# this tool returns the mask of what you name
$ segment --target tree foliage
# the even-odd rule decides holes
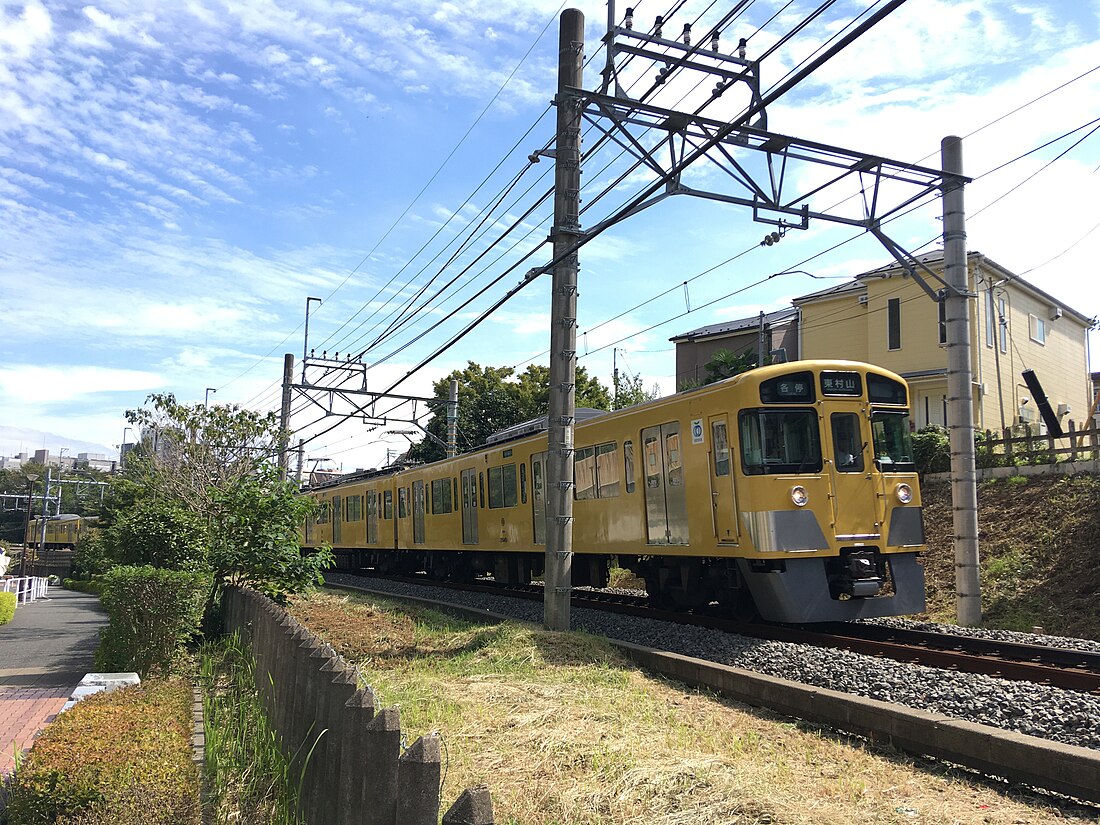
[[[703,383],[708,384],[715,383],[748,371],[759,366],[757,354],[752,348],[736,354],[726,349],[720,349],[714,353],[711,360],[705,364],[707,376]]]
[[[626,408],[657,399],[660,395],[660,388],[656,383],[648,391],[644,389],[643,383],[640,373],[619,379],[618,386],[613,398],[612,408],[616,410]]]
[[[207,559],[207,533],[205,521],[197,514],[184,508],[177,501],[164,499],[139,501],[131,510],[121,515],[104,534],[107,552],[114,562],[126,565],[150,565],[158,568],[188,570],[205,570]]]
[[[139,443],[127,456],[127,474],[133,480],[143,485],[151,496],[174,499],[195,512],[202,513],[208,510],[216,495],[231,488],[241,480],[260,471],[278,451],[280,433],[276,413],[263,414],[232,405],[186,405],[179,403],[172,394],[155,394],[148,397],[146,408],[126,411],[126,417],[141,433]]]
[[[518,376],[513,368],[482,366],[472,361],[462,370],[456,370],[433,384],[436,397],[447,399],[451,380],[459,381],[458,426],[458,452],[469,451],[483,444],[490,435],[509,426],[546,414],[549,406],[550,385],[548,368],[540,365],[530,365]],[[408,455],[413,461],[424,462],[441,460],[445,455],[447,401],[441,400],[431,404],[432,416],[425,428],[430,435],[412,447]],[[611,397],[608,389],[582,367],[578,367],[576,373],[576,406],[611,409]]]

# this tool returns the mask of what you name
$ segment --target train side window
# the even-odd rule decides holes
[[[383,496],[384,505],[383,510],[383,519],[393,519],[393,505],[392,490],[385,490]]]
[[[859,418],[855,413],[834,413],[831,417],[831,424],[835,463],[838,471],[846,473],[862,473],[864,469],[863,442],[860,435]]]
[[[316,524],[328,524],[329,501],[322,501],[318,509],[316,520]]]
[[[660,443],[658,437],[652,436],[644,439],[643,448],[646,482],[648,488],[661,488],[661,475],[662,469],[660,457]]]
[[[521,463],[519,467],[520,495],[520,503],[525,504],[528,502],[527,488],[526,463]]]
[[[669,433],[666,437],[666,453],[668,486],[683,486],[683,466],[681,452],[681,444],[680,433]]]
[[[595,448],[590,447],[576,449],[574,453],[574,496],[576,500],[585,500],[597,498],[595,459]]]
[[[485,498],[485,483],[483,471],[478,473],[479,482],[478,489],[480,502],[480,506],[484,508],[486,503]]]
[[[346,520],[349,522],[356,522],[362,520],[362,496],[350,496],[346,498],[346,507],[347,513]]]
[[[717,421],[712,424],[713,444],[713,456],[715,473],[716,477],[728,476],[730,472],[730,453],[728,440],[727,425],[725,421]]]
[[[596,451],[596,469],[598,498],[606,498],[615,497],[620,494],[620,477],[618,461],[618,449],[616,441],[597,446]]]
[[[488,473],[489,488],[488,493],[488,504],[491,509],[516,506],[516,465],[512,463],[489,468]]]
[[[454,476],[453,481],[453,501],[457,503],[459,500],[459,485],[458,478]]]
[[[407,497],[407,488],[401,486],[398,490],[398,518],[406,518],[408,514]]]
[[[444,514],[452,512],[451,487],[451,480],[446,478],[433,480],[431,486],[431,512],[434,514]]]
[[[626,484],[626,493],[633,493],[635,489],[635,466],[633,441],[624,441],[623,449],[624,451],[624,468]]]

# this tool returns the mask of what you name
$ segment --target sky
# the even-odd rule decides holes
[[[532,161],[553,139],[560,4],[540,0],[356,2],[271,0],[0,2],[0,456],[38,449],[114,454],[129,432],[124,415],[154,393],[173,392],[180,401],[278,409],[284,352],[302,358],[306,299],[311,296],[309,345],[319,353],[362,354],[368,389],[431,397],[432,382],[471,361],[495,367],[547,363],[549,275],[536,278],[449,349],[443,346],[549,257],[551,160]],[[1089,317],[1099,314],[1100,208],[1096,207],[1100,162],[1100,0],[911,0],[766,108],[770,131],[937,169],[942,136],[963,136],[968,245]],[[789,232],[771,248],[758,243],[774,226],[754,222],[750,208],[678,195],[616,223],[580,250],[578,363],[610,385],[613,365],[666,394],[675,390],[673,336],[701,326],[787,306],[790,299],[891,261],[876,240],[849,227],[822,220]],[[731,53],[742,36],[767,91],[873,5],[840,0],[785,40],[818,6],[814,2],[688,3],[670,15],[663,34],[676,39],[687,22],[698,40],[722,19],[720,52]],[[417,438],[401,420],[425,411],[397,407],[386,426],[324,418],[323,406],[295,396],[292,424],[308,457],[347,469],[372,466]],[[584,229],[613,213],[653,181],[610,142],[582,163]],[[623,92],[666,108],[695,109],[707,101],[715,78],[683,71],[654,87],[657,65],[638,59],[619,65]],[[885,229],[903,248],[936,251],[942,203],[931,195]],[[606,5],[586,0],[585,89],[597,89],[605,59]],[[698,164],[684,174],[694,188],[734,193],[727,168]],[[815,197],[812,208],[859,213],[858,190],[840,188]],[[741,84],[704,110],[718,121],[740,115],[748,100]],[[634,28],[647,32],[672,3],[636,2]],[[792,190],[824,180],[822,168],[790,169]],[[581,138],[584,149],[598,145],[600,124],[588,123]],[[917,192],[894,186],[882,198],[898,205]],[[1100,369],[1100,333],[1090,333],[1091,369]],[[634,131],[646,146],[657,144],[657,131]],[[759,157],[741,161],[761,173]]]

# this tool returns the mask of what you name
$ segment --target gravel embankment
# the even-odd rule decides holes
[[[1100,697],[1056,688],[879,659],[850,652],[782,642],[764,641],[707,629],[576,608],[570,612],[574,629],[826,688],[908,706],[1078,746],[1100,750]],[[542,623],[542,605],[538,602],[330,573],[332,583],[365,586],[399,595],[415,595],[483,609],[533,623]],[[1054,637],[992,631],[980,631],[892,619],[889,623],[962,633],[972,633],[1048,645]],[[1100,649],[1096,643],[1080,640],[1081,649]],[[1059,646],[1078,646],[1074,641],[1055,639]]]

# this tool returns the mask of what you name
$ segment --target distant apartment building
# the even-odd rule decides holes
[[[748,351],[759,355],[761,348],[765,356],[770,356],[775,360],[795,360],[799,359],[798,340],[798,311],[794,307],[706,326],[670,338],[676,346],[676,388],[702,383],[707,377],[706,364],[712,360],[717,352],[726,350],[737,356]]]

